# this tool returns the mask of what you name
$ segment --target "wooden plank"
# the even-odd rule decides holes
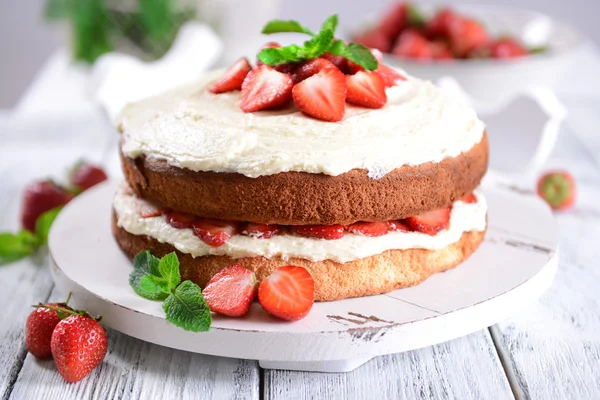
[[[463,400],[468,399],[512,399],[513,395],[488,331],[484,330],[468,336],[434,346],[405,353],[377,357],[355,370],[345,374],[328,374],[304,372],[265,370],[264,375],[265,399],[310,399],[314,398],[335,399],[419,399],[455,398]]]
[[[149,399],[169,398],[186,399],[259,399],[259,370],[257,362],[208,356],[175,350],[144,342],[112,330],[108,330],[109,348],[104,362],[87,377],[75,384],[67,384],[57,371],[52,360],[40,361],[27,353],[21,370],[10,395],[11,399]],[[60,300],[65,298],[64,294],[54,290],[50,300]]]

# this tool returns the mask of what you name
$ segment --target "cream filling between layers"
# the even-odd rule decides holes
[[[459,240],[464,232],[486,230],[487,202],[479,189],[474,192],[478,202],[471,204],[458,201],[453,204],[449,227],[434,236],[430,236],[419,232],[391,232],[379,237],[367,237],[347,232],[343,238],[336,240],[313,239],[289,235],[280,235],[267,239],[260,239],[236,234],[225,244],[217,248],[210,247],[195,236],[191,229],[177,229],[167,223],[164,216],[145,218],[141,217],[140,210],[145,201],[131,194],[127,186],[123,184],[119,188],[114,198],[113,206],[117,216],[118,225],[131,234],[150,236],[162,243],[170,244],[180,251],[196,257],[210,255],[225,255],[235,258],[263,256],[267,258],[278,257],[285,259],[297,257],[313,261],[331,260],[343,263],[379,254],[388,250],[418,248],[432,250],[442,249]]]
[[[382,109],[374,110],[346,104],[346,112],[343,120],[335,123],[326,122],[305,116],[293,104],[281,110],[244,113],[240,108],[240,91],[213,95],[208,89],[225,71],[217,70],[208,73],[196,83],[127,106],[120,115],[119,128],[124,137],[123,152],[132,159],[142,155],[165,160],[172,166],[198,171],[233,172],[253,177],[291,171],[322,173],[334,176],[356,169],[367,169],[369,177],[377,179],[397,168],[406,165],[413,166],[428,162],[438,162],[458,155],[469,150],[482,139],[484,124],[478,118],[474,110],[452,99],[431,83],[411,77],[386,90],[388,102]]]

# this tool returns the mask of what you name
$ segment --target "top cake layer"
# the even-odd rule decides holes
[[[244,113],[239,107],[240,91],[214,95],[207,88],[224,73],[222,69],[206,74],[200,81],[159,96],[129,105],[124,109],[118,126],[124,137],[123,153],[130,158],[146,155],[153,158],[166,160],[170,165],[197,171],[230,172],[242,174],[251,178],[291,171],[326,174],[336,176],[355,169],[366,169],[370,178],[378,179],[397,168],[444,160],[468,151],[483,138],[484,126],[473,110],[450,98],[432,84],[412,77],[396,86],[387,89],[388,103],[382,109],[374,110],[347,105],[345,118],[338,123],[325,122],[305,116],[293,104],[281,110]]]

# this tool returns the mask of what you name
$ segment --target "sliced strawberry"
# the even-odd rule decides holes
[[[447,227],[449,223],[451,207],[445,207],[431,211],[415,216],[407,218],[406,222],[412,229],[432,236]]]
[[[254,223],[247,223],[241,232],[244,235],[261,239],[267,239],[272,237],[276,235],[280,232],[279,226],[277,225]]]
[[[565,171],[553,171],[543,175],[538,182],[537,189],[538,195],[548,203],[550,207],[556,210],[563,210],[573,205],[576,198],[576,186],[575,181],[572,175]]]
[[[486,45],[489,41],[489,37],[487,32],[483,26],[478,22],[472,19],[461,19],[454,20],[449,27],[449,36],[453,52],[460,57],[465,57],[475,48]]]
[[[347,93],[346,100],[349,103],[360,106],[370,108],[382,108],[387,102],[387,96],[385,90],[385,85],[380,75],[374,72],[360,71],[352,75],[346,76]]]
[[[473,193],[471,193],[466,195],[460,200],[463,202],[469,204],[477,203],[477,199]]]
[[[403,32],[399,37],[392,51],[393,54],[404,57],[425,60],[431,59],[433,56],[429,41],[417,31],[410,29]]]
[[[320,57],[327,60],[336,66],[341,72],[346,73],[348,70],[348,61],[345,57],[334,55],[330,53],[325,53]]]
[[[236,233],[236,227],[235,223],[226,221],[206,219],[201,219],[193,222],[192,227],[195,235],[201,240],[212,247],[219,247],[228,242],[230,238]]]
[[[388,233],[390,228],[389,224],[386,220],[385,222],[357,222],[346,227],[347,230],[355,234],[372,237],[382,236]]]
[[[335,65],[329,61],[323,58],[317,58],[306,62],[297,68],[292,76],[292,81],[296,84],[318,73],[323,69],[336,69]]]
[[[379,30],[385,34],[390,40],[394,40],[408,25],[408,4],[403,2],[398,2],[391,5],[384,13],[384,15],[379,24]]]
[[[319,119],[332,122],[339,121],[343,118],[345,110],[346,86],[346,80],[344,74],[338,70],[333,68],[325,68],[314,75],[295,85],[292,92],[293,99],[297,107],[304,113]]]
[[[44,181],[40,181],[30,184],[26,187],[23,195],[21,211],[21,223],[23,228],[33,232],[35,231],[36,222],[39,216],[52,209],[63,206],[73,199],[74,195],[56,184],[53,181],[48,180]]]
[[[385,87],[391,87],[396,85],[398,81],[404,81],[408,79],[399,72],[394,69],[390,67],[380,63],[377,70],[374,71],[382,78]]]
[[[389,227],[391,231],[410,232],[412,231],[410,227],[406,222],[405,220],[395,220],[393,221],[389,221]]]
[[[175,228],[180,229],[191,229],[195,220],[199,219],[195,216],[190,214],[185,213],[181,213],[173,211],[168,211],[166,214],[166,222]]]
[[[512,58],[524,56],[528,54],[527,49],[520,43],[516,39],[510,38],[502,38],[495,41],[489,46],[490,48],[491,56],[494,58]]]
[[[291,231],[297,235],[309,238],[314,238],[330,240],[334,240],[342,238],[344,235],[344,227],[341,225],[302,225],[298,226],[292,226]]]
[[[240,106],[244,112],[252,112],[280,107],[289,101],[291,97],[293,84],[291,77],[287,74],[282,73],[266,65],[263,65],[249,72],[242,85],[242,93]]]
[[[213,93],[217,94],[237,90],[241,90],[243,81],[252,69],[246,57],[242,57],[230,68],[225,73],[220,79],[211,86],[209,90]]]
[[[425,31],[428,36],[433,38],[438,37],[448,37],[449,33],[449,28],[454,22],[460,18],[454,11],[448,8],[445,8],[438,11],[432,19],[430,19],[426,26]]]
[[[234,264],[222,269],[212,277],[202,292],[202,294],[211,311],[224,315],[232,317],[239,317],[245,315],[249,310],[256,294],[256,288],[257,282],[253,272],[240,265]]]
[[[349,60],[348,63],[348,73],[352,75],[360,71],[365,71],[365,69],[361,66],[358,64],[354,62]]]
[[[278,268],[260,284],[258,292],[258,301],[265,310],[272,315],[284,320],[293,321],[299,320],[307,315],[311,309],[314,302],[314,280],[308,271],[304,268],[296,266],[284,266]]]
[[[389,53],[392,47],[392,44],[394,39],[389,37],[386,33],[378,29],[367,31],[353,38],[353,42],[361,44],[367,47],[377,49],[385,53]]]
[[[157,217],[162,215],[168,211],[164,208],[144,201],[139,201],[139,213],[142,218],[148,218]]]

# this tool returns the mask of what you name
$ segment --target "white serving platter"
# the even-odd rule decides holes
[[[510,316],[538,298],[551,283],[557,267],[558,230],[550,209],[533,194],[508,186],[483,186],[489,204],[488,227],[485,241],[474,255],[456,269],[435,275],[420,285],[382,295],[315,304],[309,315],[298,322],[283,322],[271,317],[255,303],[247,317],[236,319],[215,316],[210,332],[196,333],[188,332],[167,322],[160,303],[146,300],[136,295],[128,285],[128,276],[132,268],[131,262],[122,254],[111,234],[111,201],[117,183],[101,184],[79,196],[63,210],[53,225],[49,240],[53,276],[57,285],[66,292],[72,292],[73,305],[103,316],[103,323],[107,326],[139,339],[169,347],[211,355],[258,360],[263,368],[334,372],[350,371],[375,356],[411,350],[450,340],[487,327]]]

